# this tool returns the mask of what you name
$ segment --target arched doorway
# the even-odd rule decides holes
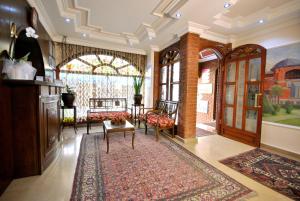
[[[197,98],[197,106],[196,129],[196,136],[199,137],[216,134],[217,130],[217,118],[219,118],[218,110],[220,111],[219,97],[220,91],[220,84],[221,66],[223,57],[221,53],[217,50],[213,48],[207,48],[200,50],[199,55],[198,75]]]

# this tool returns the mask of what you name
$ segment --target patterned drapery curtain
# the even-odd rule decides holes
[[[146,55],[142,55],[138,54],[124,52],[105,49],[84,46],[72,44],[67,44],[66,41],[64,42],[57,42],[54,44],[55,48],[55,59],[57,64],[56,68],[58,69],[72,60],[77,58],[81,56],[94,54],[97,55],[105,55],[112,56],[123,59],[127,61],[132,65],[136,67],[141,73],[143,75],[144,75],[146,63]]]
[[[89,102],[89,98],[111,98],[115,97],[120,98],[127,98],[128,106],[132,104],[134,99],[133,80],[133,76],[144,76],[146,59],[145,55],[134,54],[116,51],[83,46],[63,43],[56,43],[55,47],[57,67],[56,66],[57,75],[63,82],[73,88],[76,93],[75,105],[77,106],[77,119],[80,121],[85,121]],[[72,110],[64,112],[67,119],[73,117]]]

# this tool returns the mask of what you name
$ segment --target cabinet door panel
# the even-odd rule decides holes
[[[58,98],[44,98],[46,99],[42,99],[42,126],[41,124],[42,130],[41,136],[42,138],[42,145],[44,148],[44,157],[48,156],[47,155],[57,143],[58,142],[59,132],[58,133],[59,127],[59,119],[58,102]]]

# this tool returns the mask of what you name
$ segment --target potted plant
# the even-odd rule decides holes
[[[76,93],[75,92],[69,85],[66,85],[66,93],[62,93],[62,100],[64,104],[65,107],[71,107],[69,108],[73,107],[73,105],[75,98]]]
[[[133,77],[134,85],[134,89],[135,93],[134,98],[134,104],[136,105],[140,105],[142,100],[141,88],[143,84],[144,78],[143,76],[139,77]]]

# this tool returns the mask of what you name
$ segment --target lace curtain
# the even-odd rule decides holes
[[[77,107],[77,118],[80,122],[85,121],[87,111],[89,107],[88,99],[92,97],[96,98],[111,98],[116,97],[127,98],[128,107],[133,104],[133,100],[134,94],[132,77],[130,76],[126,77],[122,76],[116,76],[94,75],[88,74],[66,73],[64,72],[59,75],[61,75],[61,79],[65,83],[74,88],[76,95],[75,104]],[[73,116],[72,110],[65,110],[65,116],[69,118]]]

